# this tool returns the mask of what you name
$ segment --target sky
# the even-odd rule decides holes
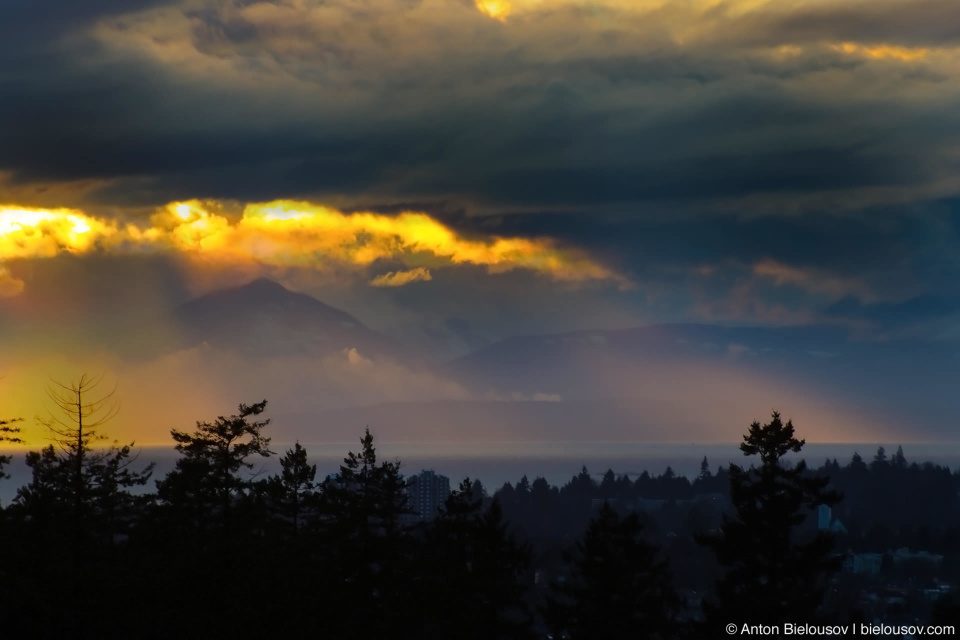
[[[89,0],[84,2],[7,0],[0,8],[0,325],[6,333],[7,363],[0,362],[0,395],[15,412],[32,415],[41,380],[94,366],[109,370],[129,398],[168,378],[187,415],[210,414],[209,396],[229,409],[259,378],[210,390],[174,388],[207,357],[183,351],[149,362],[124,360],[103,337],[112,322],[145,323],[196,295],[264,276],[323,300],[438,363],[515,336],[582,330],[615,330],[660,323],[840,329],[851,345],[906,350],[922,345],[911,366],[924,369],[924,352],[952,353],[960,339],[960,111],[960,10],[954,0],[323,0]],[[830,422],[868,422],[870,393],[833,389],[796,395],[746,393],[724,427],[716,438],[730,440],[778,398],[802,414],[805,404],[843,407],[817,418],[820,438],[868,437],[869,426],[831,431]],[[407,372],[408,363],[391,363],[398,368],[379,377],[340,404],[488,398],[489,389],[454,388],[441,374]],[[943,384],[917,404],[943,407],[921,427],[899,417],[883,427],[904,438],[954,438],[943,419],[956,409]],[[316,384],[342,380],[342,373],[317,374],[315,363],[275,364],[279,371],[309,369]],[[215,372],[229,378],[233,354],[224,352]],[[936,364],[937,380],[954,381],[949,365]],[[339,365],[355,367],[363,356],[343,353]],[[551,397],[556,389],[525,389]]]

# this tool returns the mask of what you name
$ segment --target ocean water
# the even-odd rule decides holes
[[[731,462],[749,465],[754,458],[744,457],[735,443],[552,442],[427,444],[376,442],[378,459],[400,460],[402,472],[408,476],[427,468],[449,477],[453,487],[464,478],[479,479],[491,493],[507,482],[515,483],[525,475],[531,480],[541,476],[554,485],[566,483],[585,465],[598,481],[607,469],[634,477],[645,470],[654,475],[662,474],[669,465],[676,474],[694,478],[699,472],[701,461],[706,455],[712,471]],[[789,456],[793,460],[803,458],[813,467],[819,466],[828,458],[845,465],[856,451],[869,463],[880,445],[886,449],[888,457],[896,451],[898,443],[808,443],[800,454]],[[957,471],[960,466],[960,443],[905,443],[903,449],[908,463],[931,462]],[[359,442],[346,443],[303,443],[311,462],[317,465],[319,479],[336,472],[347,453],[359,450]],[[15,458],[6,470],[12,478],[0,481],[0,501],[6,505],[15,497],[17,488],[30,481],[30,471],[24,463],[24,450],[11,451]],[[153,461],[156,466],[153,479],[160,479],[173,468],[179,454],[171,447],[142,447],[134,469]],[[254,468],[247,473],[252,477],[266,477],[279,471],[279,458],[292,444],[275,443],[270,447],[279,455],[253,459]],[[146,489],[153,490],[152,480]]]

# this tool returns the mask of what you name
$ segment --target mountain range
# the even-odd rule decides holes
[[[753,327],[700,324],[656,324],[624,330],[585,330],[562,333],[510,337],[452,361],[431,365],[438,373],[498,393],[555,394],[589,400],[606,395],[602,383],[609,382],[605,373],[630,364],[654,372],[670,367],[714,367],[845,385],[852,390],[894,386],[903,391],[919,379],[930,385],[956,365],[958,352],[949,345],[912,341],[858,341],[850,331],[838,326]],[[273,281],[262,278],[241,286],[214,291],[179,305],[173,313],[177,348],[206,344],[254,357],[304,356],[322,358],[352,349],[373,361],[392,360],[408,365],[424,363],[412,351],[367,327],[357,318],[303,293],[294,292]]]
[[[734,327],[703,324],[659,324],[618,331],[598,330],[511,337],[449,362],[429,363],[411,350],[370,329],[352,315],[263,278],[239,287],[212,292],[183,304],[174,311],[176,349],[205,345],[251,358],[324,359],[348,354],[371,374],[392,367],[389,383],[382,376],[369,383],[370,388],[423,378],[415,387],[444,386],[443,395],[407,400],[402,393],[364,393],[361,400],[348,400],[307,417],[291,409],[286,416],[308,428],[318,420],[346,436],[362,423],[386,424],[391,438],[400,440],[477,433],[562,438],[584,437],[583,424],[595,423],[605,439],[635,439],[639,434],[654,433],[662,440],[705,436],[692,426],[738,413],[760,418],[769,408],[780,407],[837,427],[836,438],[845,439],[851,425],[890,424],[907,419],[933,423],[953,413],[951,383],[958,353],[952,346],[908,341],[865,341],[840,326]],[[873,409],[853,416],[842,408],[846,402]],[[829,426],[822,426],[817,437],[832,438]]]
[[[261,279],[239,286],[214,291],[174,306],[143,307],[134,318],[104,313],[97,322],[64,320],[63,326],[80,326],[81,333],[55,332],[0,313],[17,331],[0,326],[8,371],[33,370],[17,394],[36,393],[52,376],[67,379],[78,371],[108,371],[117,381],[130,415],[153,442],[163,442],[171,426],[226,413],[240,401],[270,400],[280,439],[335,442],[350,441],[367,424],[389,441],[547,440],[664,441],[736,441],[747,423],[778,409],[803,424],[806,436],[823,441],[883,440],[883,434],[903,432],[925,440],[951,439],[959,403],[955,389],[960,353],[952,343],[904,339],[868,340],[839,324],[783,327],[659,324],[619,330],[596,328],[561,333],[512,336],[448,361],[431,360],[409,344],[378,333],[352,314],[269,280]],[[28,406],[42,406],[42,396]]]

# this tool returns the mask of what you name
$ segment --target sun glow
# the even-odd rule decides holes
[[[358,271],[373,269],[379,261],[406,264],[407,270],[391,270],[368,281],[374,286],[395,286],[432,280],[431,269],[465,265],[485,266],[489,273],[502,273],[517,269],[528,270],[561,282],[612,281],[623,287],[629,285],[626,279],[591,259],[584,252],[561,246],[549,238],[464,237],[425,213],[407,212],[394,216],[363,212],[349,214],[327,207],[304,202],[282,201],[247,205],[238,221],[220,214],[217,202],[194,201],[172,203],[155,212],[147,225],[121,224],[111,220],[94,218],[76,210],[58,209],[47,210],[0,206],[0,262],[28,258],[48,258],[63,253],[81,254],[93,251],[115,254],[172,251],[214,262],[232,263],[253,262],[276,267],[293,266],[320,269],[351,267]],[[9,284],[3,289],[13,296],[22,287]]]
[[[496,20],[505,21],[512,11],[512,6],[509,0],[475,0],[476,8],[484,14]]]
[[[14,207],[0,207],[0,260],[23,258],[51,257],[63,252],[82,253],[89,251],[101,241],[115,234],[117,230],[113,223],[98,220],[75,210],[67,209],[44,210]]]
[[[21,231],[26,227],[35,227],[42,222],[50,220],[56,217],[55,213],[45,211],[21,209],[2,209],[0,212],[0,234],[5,235],[11,234],[17,231]]]

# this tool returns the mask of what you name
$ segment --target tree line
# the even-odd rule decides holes
[[[752,423],[740,448],[755,464],[746,469],[732,464],[725,471],[732,506],[718,527],[697,533],[697,541],[724,569],[701,607],[683,599],[661,547],[650,540],[641,517],[604,500],[588,509],[582,533],[563,550],[564,573],[550,581],[544,598],[536,595],[531,546],[504,513],[513,498],[502,490],[490,498],[479,482],[464,478],[431,521],[412,521],[400,462],[379,459],[369,428],[335,474],[321,479],[299,442],[280,456],[280,473],[263,479],[250,472],[257,458],[273,456],[265,401],[240,405],[235,414],[197,423],[192,431],[170,430],[179,458],[167,476],[155,480],[156,492],[137,490],[152,481],[153,466],[139,464],[131,444],[106,443],[103,426],[117,411],[111,394],[98,394],[99,378],[86,377],[51,389],[52,412],[44,422],[54,444],[25,455],[32,479],[0,514],[0,633],[6,637],[127,638],[223,638],[261,634],[383,638],[644,638],[721,637],[726,622],[773,624],[787,620],[816,621],[826,614],[821,605],[829,577],[839,566],[831,532],[804,533],[800,527],[814,507],[840,501],[828,477],[809,473],[804,464],[785,464],[782,457],[803,447],[791,424],[774,412],[768,424]],[[0,421],[0,438],[13,442],[21,440],[19,420]],[[567,490],[583,499],[598,487],[588,478]]]
[[[564,484],[555,487],[542,477],[506,483],[495,492],[510,520],[526,538],[542,549],[583,532],[596,504],[605,501],[619,508],[639,507],[648,532],[661,539],[672,533],[685,538],[718,526],[725,506],[729,506],[731,475],[726,465],[713,469],[704,457],[698,475],[690,479],[667,467],[662,473],[618,474],[612,470],[592,475],[586,467]],[[904,547],[960,556],[960,472],[929,462],[909,462],[900,446],[891,456],[881,446],[871,458],[856,453],[844,464],[829,458],[818,466],[805,466],[805,475],[830,478],[827,487],[845,498],[832,506],[832,517],[842,523],[845,530],[837,543],[855,552],[877,552]]]

